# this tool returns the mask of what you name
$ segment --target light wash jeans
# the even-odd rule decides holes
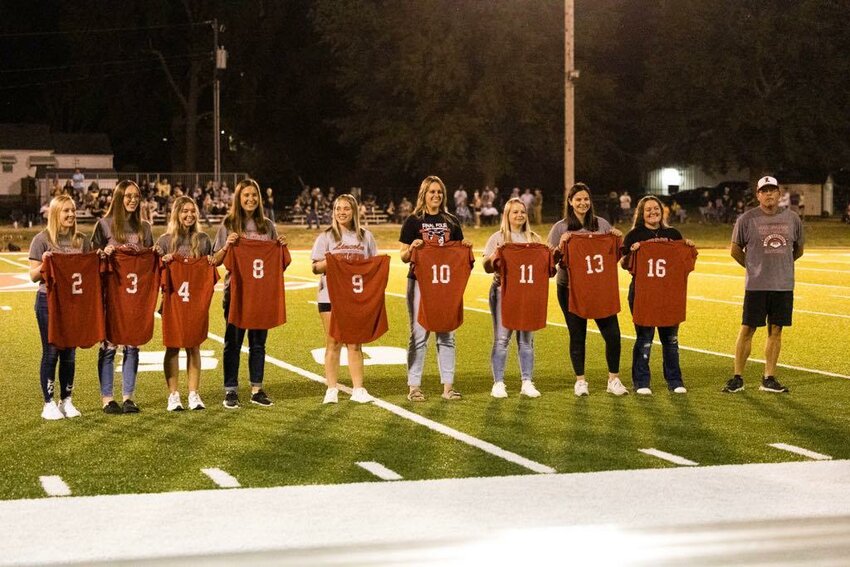
[[[418,282],[412,279],[408,279],[407,296],[407,303],[410,322],[410,336],[407,355],[408,365],[408,385],[417,387],[421,385],[427,343],[430,333],[418,323],[417,318],[420,301],[420,292]],[[436,333],[437,360],[442,384],[453,384],[455,369],[455,332]]]
[[[101,344],[98,354],[98,370],[101,394],[102,397],[113,397],[114,362],[117,346],[105,341]],[[123,396],[130,396],[134,393],[139,361],[139,347],[125,346],[122,368]]]
[[[503,382],[507,356],[507,351],[513,331],[501,326],[501,288],[494,283],[491,287],[489,297],[489,303],[493,321],[494,339],[491,355],[491,365],[493,376],[495,382]],[[532,380],[534,362],[533,341],[533,331],[515,331],[517,341],[519,362],[522,380]]]

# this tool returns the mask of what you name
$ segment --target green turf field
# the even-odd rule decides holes
[[[592,471],[677,466],[637,450],[654,447],[704,465],[789,461],[805,458],[767,446],[771,443],[787,443],[838,458],[850,458],[846,436],[850,426],[850,367],[847,343],[850,325],[850,249],[809,248],[798,264],[794,327],[786,329],[780,363],[797,368],[781,368],[778,378],[792,389],[789,396],[757,391],[760,364],[750,363],[746,373],[747,390],[734,396],[719,393],[732,370],[731,354],[739,326],[744,274],[723,249],[703,249],[689,283],[688,319],[680,329],[682,367],[688,395],[668,395],[661,376],[660,345],[652,350],[653,397],[606,395],[603,344],[598,334],[589,333],[587,373],[592,394],[587,398],[574,398],[567,351],[567,334],[552,286],[548,327],[536,334],[535,382],[543,397],[520,400],[516,353],[511,351],[506,379],[510,398],[491,399],[489,359],[493,330],[486,300],[491,280],[477,264],[467,288],[465,322],[458,332],[456,386],[464,395],[462,402],[443,402],[432,341],[422,387],[428,401],[416,405],[407,401],[405,364],[366,366],[366,387],[383,401],[560,472]],[[42,420],[38,370],[40,350],[31,291],[0,292],[0,324],[4,334],[0,342],[0,431],[0,499],[43,497],[40,475],[60,475],[76,495],[86,495],[206,489],[216,487],[199,469],[219,467],[250,487],[379,480],[355,464],[359,461],[377,461],[408,480],[535,473],[526,467],[374,405],[356,405],[341,394],[338,406],[321,406],[324,386],[303,376],[323,371],[310,352],[323,346],[322,328],[316,310],[308,250],[295,250],[287,276],[287,298],[288,324],[270,332],[266,354],[300,369],[297,373],[266,362],[266,390],[277,403],[269,409],[248,404],[247,359],[244,355],[240,375],[242,408],[231,412],[222,407],[221,343],[211,338],[205,344],[207,364],[218,366],[202,372],[201,392],[207,411],[166,413],[166,391],[160,363],[162,348],[159,322],[153,341],[141,349],[153,362],[140,368],[136,398],[143,412],[137,415],[105,416],[100,410],[95,349],[77,351],[75,403],[84,417],[50,423]],[[380,246],[391,251],[393,261],[387,299],[391,331],[371,346],[406,348],[408,323],[404,298],[406,269],[398,259],[395,238],[378,236]],[[620,376],[629,387],[633,329],[624,298],[629,276],[621,270],[623,351]],[[25,253],[0,256],[0,274],[24,274]],[[219,291],[211,306],[210,333],[222,337],[224,329]],[[754,339],[753,356],[762,358],[764,331]],[[308,242],[315,234],[301,230],[295,238]],[[185,375],[181,375],[181,387],[185,404]],[[482,242],[490,230],[474,238]]]

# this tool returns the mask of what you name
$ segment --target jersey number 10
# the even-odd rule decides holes
[[[438,265],[432,265],[433,278],[431,283],[436,284],[440,283],[442,284],[446,284],[450,283],[450,266],[445,264],[437,266]]]

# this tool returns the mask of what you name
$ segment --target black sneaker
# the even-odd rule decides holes
[[[227,409],[236,409],[240,407],[240,404],[237,392],[235,391],[226,391],[225,398],[223,402],[223,406]]]
[[[103,408],[103,412],[107,414],[117,415],[123,413],[121,406],[114,400],[112,400],[106,404]]]
[[[251,403],[266,407],[273,406],[273,401],[265,394],[264,390],[260,389],[256,393],[252,394],[251,399]]]
[[[788,393],[789,389],[781,384],[776,380],[774,376],[768,376],[762,379],[762,383],[759,389],[762,391],[777,393]]]
[[[740,377],[736,376],[727,381],[726,385],[723,387],[722,391],[728,393],[733,393],[741,391],[744,389],[744,380]]]
[[[139,407],[130,399],[128,399],[123,402],[123,413],[127,414],[134,413],[139,413],[140,411]]]

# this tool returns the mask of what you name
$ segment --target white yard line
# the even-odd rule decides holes
[[[0,306],[0,310],[5,311],[11,311],[12,309],[12,307],[11,306],[7,306],[3,305],[5,306]]]
[[[850,270],[840,270],[820,268],[814,268],[795,264],[795,270],[800,270],[830,273],[846,273],[850,274]],[[701,261],[697,261],[699,266],[711,265],[729,267],[741,267],[736,263],[713,262]]]
[[[495,445],[454,429],[388,402],[375,398],[373,404],[394,414],[424,426],[436,432],[440,433],[474,447],[499,458],[511,462],[534,472],[547,474],[556,473],[555,469],[531,460],[501,448]],[[326,384],[324,377],[266,354],[265,360],[274,365],[321,384]],[[209,332],[208,337],[222,344],[224,343],[224,338]],[[347,394],[351,394],[351,389],[339,384],[339,389]],[[242,346],[240,350],[248,355],[249,351],[247,346]]]
[[[55,497],[64,496],[71,496],[71,491],[69,487],[60,476],[51,475],[49,476],[40,476],[39,479],[44,490],[47,495]]]
[[[241,486],[237,479],[228,473],[218,468],[202,468],[201,472],[207,476],[218,486],[222,488],[238,488]]]
[[[716,274],[693,271],[690,276],[696,276],[711,277],[731,279],[741,280],[745,279],[745,276],[739,275]],[[795,281],[795,285],[841,289],[850,289],[850,286],[837,285],[812,283],[799,281]]]
[[[0,256],[0,260],[21,268],[29,269],[29,265],[14,261],[4,257]]]
[[[356,462],[357,465],[381,479],[389,481],[402,480],[402,477],[397,473],[379,463],[371,461],[366,461],[362,462]]]
[[[773,443],[768,445],[770,446],[785,451],[807,457],[814,460],[832,460],[831,456],[819,453],[796,446],[783,443]]]
[[[794,308],[793,312],[821,316],[839,318],[850,319],[850,315],[839,314],[835,313],[830,313]],[[690,296],[689,294],[688,299],[692,299],[700,301],[734,305],[738,306],[742,305],[740,301],[733,301],[708,298],[701,296]]]
[[[646,449],[638,449],[639,452],[665,460],[672,463],[684,466],[698,466],[698,463],[682,457],[663,451],[653,448],[648,448]]]

